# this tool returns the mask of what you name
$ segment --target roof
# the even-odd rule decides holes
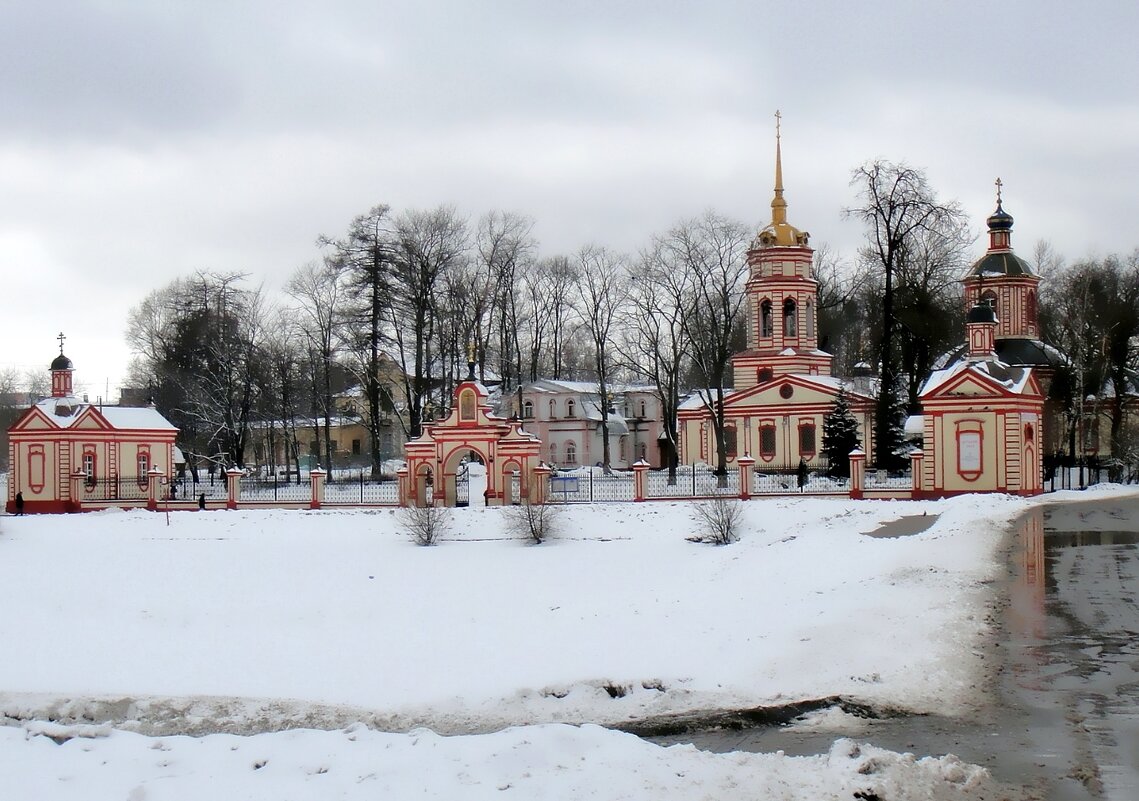
[[[142,430],[153,431],[158,430],[175,431],[179,430],[154,408],[146,407],[93,406],[74,397],[52,397],[41,401],[34,406],[60,429],[71,428],[83,415],[89,409],[93,409],[105,419],[112,429],[121,431],[134,430]]]
[[[934,371],[928,378],[920,391],[918,396],[924,396],[935,391],[962,373],[971,371],[999,384],[1012,393],[1021,394],[1025,392],[1031,375],[1031,367],[1014,366],[995,360],[970,362],[964,361],[956,363],[945,369]]]
[[[578,381],[547,379],[540,379],[525,385],[524,391],[556,393],[576,393],[597,395],[599,391],[598,381]],[[644,392],[649,393],[655,392],[655,387],[651,385],[644,385],[612,383],[607,386],[607,390],[614,393]]]
[[[992,251],[987,253],[970,267],[966,277],[974,277],[1000,275],[1009,276],[1028,276],[1035,277],[1028,263],[1010,250],[1003,251]]]
[[[52,362],[50,368],[52,371],[61,370],[68,370],[73,369],[73,362],[61,352]]]
[[[1022,337],[996,338],[995,347],[997,359],[1007,365],[1050,368],[1054,369],[1069,362],[1067,357],[1059,350],[1041,341]],[[964,344],[941,356],[934,364],[935,368],[944,369],[953,364],[964,361],[968,353],[968,346]]]

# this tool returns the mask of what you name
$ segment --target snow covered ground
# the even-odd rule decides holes
[[[560,537],[536,547],[507,535],[503,509],[455,509],[451,537],[435,548],[413,546],[392,511],[175,513],[115,512],[0,520],[0,625],[5,645],[0,665],[0,709],[13,725],[0,729],[0,760],[13,798],[192,798],[219,787],[224,797],[500,797],[508,790],[523,798],[850,798],[853,791],[899,784],[941,790],[888,798],[973,797],[954,793],[986,784],[986,776],[953,760],[920,760],[839,742],[826,758],[706,754],[687,747],[660,748],[628,735],[589,725],[773,704],[840,694],[858,701],[913,710],[965,713],[982,698],[980,660],[989,611],[987,584],[1002,571],[999,530],[1033,501],[996,496],[913,503],[791,498],[747,502],[741,541],[720,548],[685,541],[695,531],[688,502],[567,507]],[[925,533],[893,539],[864,536],[884,522],[922,513],[940,517]]]

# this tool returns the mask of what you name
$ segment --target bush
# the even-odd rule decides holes
[[[557,529],[562,507],[552,504],[537,504],[525,502],[519,505],[508,507],[506,514],[508,522],[508,531],[515,536],[530,539],[537,545],[557,534]]]
[[[397,520],[412,540],[418,545],[427,546],[433,545],[450,530],[451,519],[450,510],[445,507],[432,506],[410,506],[401,508],[398,513]]]
[[[720,545],[730,544],[739,538],[738,532],[743,516],[742,506],[737,499],[720,496],[712,500],[694,503],[694,517],[699,533],[690,539],[694,541]]]

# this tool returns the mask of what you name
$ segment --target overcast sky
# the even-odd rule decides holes
[[[855,201],[849,172],[867,159],[886,158],[923,168],[941,198],[959,200],[981,230],[994,205],[994,178],[1003,178],[1005,207],[1016,219],[1013,244],[1027,258],[1038,240],[1049,240],[1068,260],[1133,250],[1139,243],[1139,98],[1139,6],[1126,2],[608,2],[344,1],[45,2],[0,0],[0,256],[5,278],[0,297],[0,365],[47,369],[62,329],[81,392],[116,396],[131,353],[124,336],[127,312],[148,293],[197,270],[244,271],[275,292],[298,266],[317,257],[316,236],[341,234],[352,217],[383,201],[397,210],[451,204],[473,220],[491,208],[530,214],[544,254],[571,253],[590,241],[635,253],[652,234],[710,207],[759,227],[769,219],[773,165],[773,112],[781,108],[789,220],[838,252],[852,255],[862,233],[841,211]]]

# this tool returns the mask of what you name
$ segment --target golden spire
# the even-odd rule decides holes
[[[781,158],[781,113],[777,109],[775,113],[776,123],[776,164],[774,197],[771,204],[772,210],[772,223],[776,225],[786,224],[787,218],[786,212],[787,204],[783,196],[783,188]]]

